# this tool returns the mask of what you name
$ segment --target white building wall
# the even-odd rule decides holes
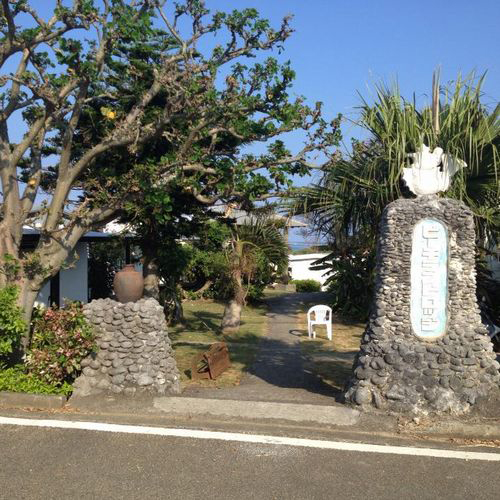
[[[38,295],[36,300],[35,301],[35,306],[48,306],[48,302],[50,293],[50,283],[46,283]]]
[[[75,248],[60,274],[60,303],[63,304],[64,300],[79,301],[86,303],[88,300],[88,243],[78,243]]]
[[[62,306],[65,300],[76,301],[87,303],[88,299],[88,244],[80,242],[76,246],[74,250],[64,265],[60,272],[60,294],[59,301]],[[50,291],[50,283],[47,283],[42,289],[37,298],[36,304],[48,306],[48,302]]]
[[[316,271],[311,270],[310,267],[315,261],[328,255],[327,253],[315,253],[313,254],[293,255],[289,255],[289,266],[292,280],[299,280],[312,279],[319,282],[323,285],[328,277],[324,275],[326,270]]]

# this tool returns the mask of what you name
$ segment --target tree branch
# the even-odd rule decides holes
[[[7,0],[2,0],[2,2],[3,12],[7,21],[8,29],[8,33],[9,45],[13,45],[12,44],[15,38],[15,33],[16,29],[14,21],[11,10],[10,11],[9,1]]]
[[[0,120],[5,120],[15,111],[19,98],[22,81],[20,80],[23,73],[25,72],[30,53],[29,50],[25,49],[22,56],[17,68],[15,75],[15,79],[12,84],[9,101],[4,111],[0,113]]]
[[[38,190],[42,176],[42,154],[41,152],[45,137],[45,130],[42,129],[39,135],[38,140],[34,142],[31,147],[31,160],[32,165],[29,178],[26,185],[21,201],[22,214],[23,220],[29,215],[32,209]]]

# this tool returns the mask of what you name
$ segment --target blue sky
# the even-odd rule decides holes
[[[285,14],[293,14],[292,26],[296,31],[285,44],[285,52],[279,57],[284,60],[290,59],[297,75],[294,91],[307,97],[312,101],[323,101],[326,114],[331,118],[340,112],[352,121],[357,119],[356,107],[361,103],[358,92],[369,100],[375,85],[383,81],[390,84],[397,79],[402,95],[410,98],[414,92],[420,102],[426,102],[431,89],[433,70],[440,65],[442,84],[455,79],[460,72],[465,75],[474,70],[478,74],[488,71],[484,87],[484,104],[494,105],[498,102],[500,82],[500,31],[498,27],[500,16],[500,1],[488,0],[308,0],[212,0],[207,4],[222,9],[253,7],[276,24]],[[350,137],[364,138],[363,131],[346,121],[343,128],[345,143],[350,144]],[[299,136],[293,135],[288,139],[290,146],[299,146]],[[298,241],[303,238],[295,233],[291,239]],[[298,184],[308,183],[303,178]]]
[[[500,35],[498,24],[500,17],[500,1],[496,0],[308,0],[206,0],[210,9],[228,10],[255,7],[263,17],[269,18],[274,26],[278,26],[283,16],[291,13],[294,17],[291,23],[295,32],[286,43],[284,53],[277,57],[281,60],[290,60],[298,75],[293,91],[297,94],[306,96],[310,102],[323,101],[326,118],[332,118],[339,112],[355,122],[357,115],[356,108],[360,103],[358,92],[369,100],[374,86],[382,81],[389,83],[397,80],[402,94],[409,98],[415,93],[420,102],[425,102],[430,91],[433,70],[440,65],[442,83],[455,79],[459,72],[466,74],[474,70],[479,74],[488,71],[484,87],[484,103],[492,105],[498,101],[500,81],[500,65],[499,61]],[[364,138],[364,132],[347,120],[343,128],[346,145],[350,143],[350,137]],[[285,139],[293,150],[301,147],[301,134],[291,134]],[[54,1],[30,2],[41,7],[43,14],[48,14]],[[311,179],[300,179],[296,184],[307,184]]]
[[[310,102],[323,101],[326,115],[331,119],[339,112],[352,121],[357,118],[356,106],[360,104],[358,92],[369,100],[375,84],[383,81],[390,83],[397,80],[404,96],[411,97],[414,91],[423,103],[430,91],[433,70],[440,65],[443,83],[455,79],[459,72],[465,75],[474,70],[480,75],[487,70],[484,103],[495,104],[498,100],[500,81],[500,31],[497,26],[500,15],[500,1],[495,0],[297,0],[205,0],[211,10],[229,10],[254,7],[275,26],[279,26],[281,19],[288,14],[294,15],[291,24],[295,31],[285,44],[285,51],[281,55],[273,54],[281,60],[290,60],[297,74],[294,92],[307,97]],[[49,17],[55,1],[29,2],[37,6],[44,17]],[[346,138],[363,136],[363,132],[347,121],[344,125],[344,134]],[[292,145],[300,136],[291,136]],[[174,1],[168,0],[166,5],[171,5]]]
[[[389,83],[397,79],[403,95],[410,97],[413,93],[423,98],[430,92],[433,70],[441,65],[442,83],[455,79],[459,72],[466,74],[473,70],[479,73],[489,71],[484,86],[485,102],[494,103],[498,100],[500,77],[499,53],[500,45],[500,31],[498,27],[500,16],[500,2],[492,0],[418,0],[273,0],[212,0],[207,4],[224,9],[254,7],[264,16],[278,24],[280,18],[289,13],[295,15],[292,22],[295,32],[286,43],[283,58],[290,59],[297,74],[295,90],[313,100],[323,100],[326,113],[333,115],[339,112],[351,118],[357,117],[355,108],[361,103],[357,91],[368,98],[374,85],[382,80]],[[356,131],[346,127],[346,135],[357,135]]]

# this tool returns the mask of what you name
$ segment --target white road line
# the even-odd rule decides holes
[[[0,425],[7,425],[95,431],[159,436],[215,440],[275,445],[281,445],[322,449],[389,454],[458,459],[467,460],[500,461],[500,453],[491,453],[460,451],[441,449],[378,445],[362,443],[330,441],[273,436],[187,429],[154,427],[135,425],[114,424],[101,422],[73,421],[0,417]]]

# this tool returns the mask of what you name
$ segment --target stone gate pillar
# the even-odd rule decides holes
[[[176,365],[170,340],[168,336],[165,318],[162,306],[154,298],[142,299],[136,302],[121,303],[108,298],[95,300],[84,306],[84,314],[96,333],[97,352],[88,356],[82,361],[83,373],[75,380],[73,397],[82,397],[103,392],[121,393],[128,395],[145,392],[150,392],[154,394],[180,393],[180,375]]]
[[[461,202],[431,195],[410,199],[400,199],[387,206],[381,221],[377,260],[377,275],[372,310],[359,352],[354,363],[354,373],[345,394],[346,400],[364,407],[374,406],[398,412],[424,413],[437,412],[463,413],[481,396],[498,387],[500,378],[491,342],[481,321],[476,296],[474,220],[471,211]]]

